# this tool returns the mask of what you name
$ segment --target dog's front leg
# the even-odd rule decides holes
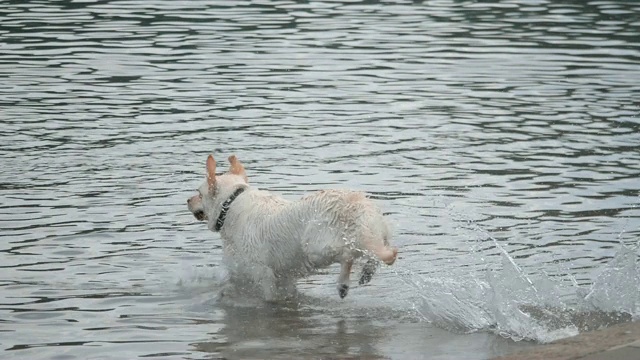
[[[295,278],[285,277],[287,276],[277,277],[277,290],[276,288],[278,298],[287,299],[291,299],[296,297],[297,295],[296,283]]]
[[[351,270],[353,263],[353,258],[348,258],[350,259],[345,259],[341,261],[341,269],[338,281],[337,289],[340,297],[342,298],[346,297],[349,289],[349,281]]]
[[[269,267],[259,268],[255,275],[260,286],[263,292],[263,296],[266,302],[273,302],[277,300],[277,280],[272,270]]]

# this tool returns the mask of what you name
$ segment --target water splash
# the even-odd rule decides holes
[[[415,289],[418,297],[414,304],[415,309],[424,319],[450,331],[467,333],[488,330],[516,341],[531,340],[544,343],[575,335],[582,331],[591,330],[630,320],[637,320],[640,316],[640,273],[637,265],[638,257],[633,249],[622,246],[589,287],[581,287],[572,277],[570,282],[555,280],[543,273],[533,276],[526,275],[506,251],[501,253],[501,268],[489,269],[473,274],[468,271],[448,270],[441,273],[437,279],[426,279],[420,275],[409,271],[396,271],[397,275],[407,284]]]
[[[640,316],[640,273],[637,265],[638,257],[634,251],[624,246],[622,246],[613,259],[609,262],[605,268],[596,278],[590,290],[586,295],[582,305],[585,310],[607,309],[616,312],[630,314],[637,320]]]

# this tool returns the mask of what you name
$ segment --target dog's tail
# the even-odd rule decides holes
[[[382,247],[377,247],[369,250],[373,252],[376,256],[377,257],[386,264],[388,265],[392,265],[395,261],[397,257],[398,249],[394,247],[389,247],[386,246]]]
[[[366,230],[362,231],[361,243],[365,249],[387,265],[392,265],[395,261],[397,257],[398,249],[389,245],[389,239],[391,236],[389,228],[381,214],[376,213],[369,216],[370,221],[368,221]]]
[[[370,233],[363,239],[362,244],[365,249],[387,265],[392,265],[395,261],[397,256],[398,248],[389,246],[388,241],[385,237],[378,237],[374,236]]]

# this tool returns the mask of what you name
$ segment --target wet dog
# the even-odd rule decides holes
[[[296,280],[335,263],[341,263],[341,268],[337,287],[340,298],[344,298],[348,294],[350,273],[355,259],[362,257],[368,259],[360,279],[360,284],[370,281],[379,261],[392,265],[397,258],[397,249],[389,245],[390,231],[380,209],[364,193],[344,190],[327,190],[315,192],[297,201],[289,201],[273,194],[250,186],[243,164],[234,156],[229,156],[230,168],[226,173],[216,175],[216,162],[210,154],[206,162],[206,181],[198,188],[198,194],[187,200],[188,208],[198,220],[207,222],[209,229],[221,235],[225,260],[232,279],[247,279],[259,287],[265,300],[274,301],[294,291]]]

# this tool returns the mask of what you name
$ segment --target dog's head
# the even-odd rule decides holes
[[[199,221],[208,221],[209,228],[213,230],[218,217],[222,209],[222,205],[237,189],[248,185],[248,179],[246,175],[244,167],[235,155],[229,156],[230,169],[225,173],[216,176],[216,162],[211,154],[209,155],[206,162],[206,180],[198,189],[198,194],[193,196],[187,200],[188,208]]]

